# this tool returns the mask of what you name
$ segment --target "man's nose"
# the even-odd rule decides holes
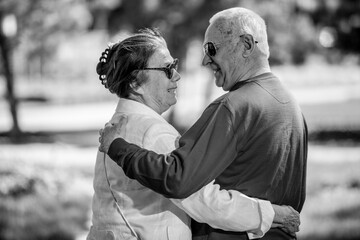
[[[211,58],[206,54],[205,53],[202,61],[202,65],[205,66],[211,62],[212,62]]]

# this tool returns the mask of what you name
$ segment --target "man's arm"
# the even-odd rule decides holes
[[[115,139],[110,145],[108,154],[116,163],[122,167],[126,175],[131,178],[136,179],[143,185],[151,189],[168,197],[177,198],[183,198],[187,197],[201,188],[221,174],[232,162],[238,153],[236,148],[237,140],[233,130],[231,114],[226,107],[218,105],[210,105],[205,111],[198,121],[186,132],[180,140],[180,147],[167,155],[163,155],[140,148],[134,144],[130,144],[120,138]],[[105,134],[101,137],[102,143],[111,141],[116,135],[116,127],[107,126],[104,130]],[[238,129],[237,133],[241,135],[242,131]],[[102,146],[99,148],[104,151]]]

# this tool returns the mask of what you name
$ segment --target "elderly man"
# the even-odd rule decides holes
[[[291,94],[286,90],[277,77],[272,74],[268,63],[269,51],[265,24],[262,18],[253,12],[243,8],[232,8],[217,13],[210,20],[210,24],[206,30],[204,42],[205,54],[202,64],[209,67],[214,71],[216,85],[228,92],[210,104],[199,119],[180,139],[178,148],[167,155],[160,155],[131,144],[120,138],[114,140],[117,126],[108,126],[104,129],[100,149],[108,154],[124,171],[126,175],[137,180],[142,184],[168,197],[175,198],[186,198],[214,179],[224,189],[235,189],[249,196],[267,200],[280,205],[289,205],[300,212],[305,200],[306,163],[307,159],[307,129],[305,120],[297,103]],[[247,239],[246,233],[238,233],[214,229],[206,224],[193,222],[192,227],[193,239]],[[291,239],[296,238],[279,228],[273,228],[265,234],[264,239]]]

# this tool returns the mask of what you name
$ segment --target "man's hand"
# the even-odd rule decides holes
[[[299,231],[300,219],[300,214],[290,206],[281,206],[273,204],[272,204],[275,214],[273,222],[272,227],[278,227],[280,228],[291,235],[295,235],[296,234],[294,233]]]
[[[106,123],[104,129],[100,129],[99,132],[100,136],[99,139],[100,145],[99,147],[99,151],[106,153],[108,153],[109,148],[113,140],[117,138],[125,138],[126,134],[126,129],[125,127],[127,123],[127,118],[125,115],[121,115],[119,119],[116,123]]]

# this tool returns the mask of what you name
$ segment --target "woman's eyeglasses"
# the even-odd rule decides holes
[[[167,67],[155,68],[144,68],[140,70],[156,70],[165,72],[165,73],[168,78],[168,79],[172,79],[174,72],[173,70],[177,70],[178,68],[178,61],[179,63],[178,59],[174,59],[173,63],[169,64]]]
[[[221,44],[221,43],[216,44],[212,42],[207,42],[206,44],[205,42],[204,48],[205,52],[208,56],[213,57],[216,55],[218,48],[217,46]],[[245,34],[241,35],[238,37],[243,37]],[[258,43],[258,41],[255,41],[255,43]]]

